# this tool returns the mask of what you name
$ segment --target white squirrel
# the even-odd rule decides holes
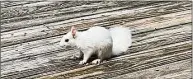
[[[75,46],[79,48],[80,50],[80,54],[79,58],[83,57],[83,60],[78,64],[85,64],[87,63],[89,58],[93,55],[96,55],[97,57],[97,59],[93,60],[92,63],[96,64],[100,64],[103,60],[111,58],[112,56],[121,55],[124,51],[125,53],[130,45],[131,47],[131,33],[129,29],[121,27],[118,27],[112,28],[108,30],[103,27],[101,27],[95,26],[97,27],[92,27],[86,31],[80,32],[75,29],[77,28],[72,27],[70,32],[69,32],[65,35],[64,35],[60,41],[59,45],[62,46],[66,47],[71,46],[71,47]]]

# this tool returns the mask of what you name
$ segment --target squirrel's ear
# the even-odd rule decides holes
[[[71,28],[71,30],[72,36],[75,37],[76,33],[76,29],[73,25]]]

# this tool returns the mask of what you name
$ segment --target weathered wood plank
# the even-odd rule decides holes
[[[86,78],[90,79],[97,78],[109,78],[124,74],[134,72],[136,71],[150,68],[162,65],[167,64],[178,61],[189,59],[191,59],[191,51],[183,52],[175,51],[175,55],[174,52],[174,50],[172,55],[166,54],[170,52],[170,54],[172,50],[166,52],[164,52],[161,54],[160,50],[158,54],[157,51],[151,51],[152,52],[150,55],[150,52],[146,52],[142,54],[142,53],[135,55],[129,55],[123,58],[124,57],[118,57],[121,59],[116,59],[108,62],[101,65],[99,65],[92,67],[87,68],[83,70],[77,70],[73,72],[73,70],[72,69],[69,73],[63,72],[59,74],[55,75],[52,76],[52,75],[44,77],[42,77],[46,79],[59,78],[82,78],[86,79]],[[91,74],[95,72],[100,72],[102,73],[95,74]],[[163,53],[165,53],[165,54],[164,56]],[[147,55],[144,55],[145,54]],[[88,74],[90,75],[87,75]]]
[[[179,14],[177,13],[167,15],[154,17],[153,18],[149,18],[135,21],[134,22],[130,22],[124,25],[134,28],[137,27],[136,31],[135,30],[132,31],[134,31],[133,35],[134,34],[142,32],[146,32],[146,34],[148,30],[147,29],[145,30],[142,29],[146,28],[145,27],[149,29],[149,28],[153,28],[150,30],[154,29],[153,30],[166,27],[176,25],[177,25],[179,24],[177,23],[182,24],[178,22],[182,22],[188,20],[187,22],[191,21],[190,20],[190,17],[188,17],[192,15],[190,15],[190,11],[187,11],[183,12],[179,12]],[[138,30],[137,30],[138,28],[142,28]],[[172,22],[173,23],[168,23],[168,22]],[[161,18],[164,20],[159,19]],[[135,32],[138,31],[139,31],[141,32]],[[140,34],[139,34],[137,35],[142,35]],[[142,31],[140,30],[144,30]],[[158,23],[155,23],[156,22]],[[150,26],[152,27],[149,27]],[[156,28],[157,27],[159,28]]]
[[[46,66],[46,61],[47,62],[51,61],[49,60],[57,59],[57,55],[58,56],[62,55],[60,54],[63,53],[64,53],[63,55],[64,57],[65,53],[70,54],[68,52],[61,52],[64,50],[54,50],[56,51],[52,51],[48,52],[45,56],[45,54],[41,55],[36,55],[30,58],[24,58],[13,61],[15,62],[11,61],[3,63],[2,64],[2,74],[7,72],[14,71],[19,69],[20,70],[25,69],[23,70],[28,69],[30,68],[28,67],[27,63],[33,64],[34,63],[35,65],[35,66],[33,65],[29,66],[33,68],[34,67],[39,67],[43,65]],[[133,53],[138,51],[135,50],[143,51],[141,50],[148,50],[148,49],[157,47],[166,45],[174,43],[178,43],[176,42],[179,41],[186,40],[190,40],[191,38],[191,34],[192,33],[187,34],[183,34],[182,36],[186,36],[185,37],[181,37],[181,35],[179,37],[178,33],[177,35],[170,35],[164,38],[168,38],[168,40],[163,38],[164,37],[162,37],[164,40],[158,39],[160,40],[148,42],[141,46],[142,45],[136,46],[132,46],[130,51],[128,51]],[[188,49],[190,48],[187,46],[185,46],[186,51]],[[179,38],[175,38],[174,38],[171,36],[175,36]],[[190,35],[187,39],[186,35],[189,35]],[[184,46],[182,45],[178,45],[174,47],[180,46]],[[182,49],[179,48],[177,49],[184,50],[184,48]],[[189,45],[191,48],[190,44],[191,45],[189,41]],[[31,61],[26,61],[27,59]],[[48,66],[50,64],[48,63],[47,63]],[[63,58],[62,57],[58,57],[59,58]],[[177,40],[178,41],[173,41],[176,40],[177,39]],[[38,60],[40,62],[37,62]],[[68,51],[71,52],[73,51]],[[163,41],[165,40],[165,42]],[[34,62],[35,60],[36,62]],[[172,38],[174,39],[171,39]],[[54,54],[56,55],[53,55]],[[45,61],[42,61],[43,60]],[[25,63],[27,64],[24,64]]]
[[[63,21],[75,18],[76,19],[81,17],[94,15],[95,16],[90,18],[98,18],[95,14],[102,14],[100,13],[106,14],[107,12],[109,16],[110,15],[109,12],[114,11],[118,12],[131,7],[142,5],[150,3],[151,2],[144,3],[140,3],[140,2],[132,4],[131,6],[129,2],[128,3],[122,4],[111,3],[99,4],[101,3],[95,4],[85,5],[73,7],[61,9],[62,10],[51,11],[49,12],[39,13],[33,16],[34,15],[30,15],[30,16],[26,18],[31,18],[30,17],[32,18],[28,20],[25,20],[25,18],[23,18],[24,20],[17,19],[15,20],[20,22],[14,22],[2,25],[2,30],[0,31],[4,32],[18,29],[25,28],[32,26],[35,26],[52,23],[56,22]],[[116,5],[116,8],[111,8],[114,7],[115,7]],[[1,22],[5,22],[4,20]],[[106,15],[102,15],[104,16]]]
[[[72,2],[68,1],[60,1],[62,2],[53,1],[51,2],[47,1],[45,2],[40,2],[29,4],[19,6],[13,7],[2,8],[1,10],[2,14],[1,12],[2,19],[4,19],[16,17],[20,17],[22,16],[31,14],[36,13],[47,11],[58,9],[67,7],[71,7],[80,5],[92,3],[96,2],[98,1],[89,2],[91,1],[78,1],[74,2],[70,1]]]
[[[126,67],[118,70],[111,71],[114,69],[109,69],[107,68],[107,70],[105,70],[104,65],[103,66],[104,69],[96,69],[97,72],[97,70],[100,71],[100,70],[105,71],[102,73],[100,73],[95,75],[91,75],[83,77],[81,78],[84,79],[82,78],[86,79],[101,78],[110,78],[120,75],[127,73],[135,72],[136,71],[145,69],[155,67],[162,65],[171,63],[187,59],[191,59],[191,52],[187,53],[183,52],[184,53],[174,55],[172,56],[167,57],[163,57],[160,59],[156,59],[151,61],[145,62],[147,63],[140,64],[136,66],[124,66]],[[66,74],[62,77],[66,78],[67,77],[68,79],[68,75],[72,75],[70,74]],[[119,61],[120,62],[122,62],[118,64],[129,64],[124,62]],[[76,78],[81,76],[75,76],[73,77],[73,76],[69,78]],[[118,65],[114,67],[111,68],[115,68],[119,67]],[[88,71],[91,70],[93,69],[88,69]],[[108,65],[105,67],[110,67]],[[75,74],[73,73],[72,73],[73,75]],[[61,78],[61,76],[58,77]],[[106,74],[105,72],[106,71]]]
[[[191,38],[192,40],[191,31],[191,12],[190,7],[192,4],[184,2],[180,2],[175,4],[165,4],[146,6],[129,9],[128,11],[124,11],[123,7],[118,8],[114,9],[107,9],[109,14],[104,13],[100,14],[86,16],[78,18],[75,17],[66,21],[56,20],[49,24],[45,23],[46,25],[32,27],[15,31],[1,33],[4,34],[8,34],[3,36],[4,40],[15,35],[15,37],[22,40],[15,40],[18,42],[12,41],[16,39],[8,40],[13,42],[1,48],[3,51],[1,66],[3,66],[1,70],[3,74],[0,78],[34,78],[46,75],[64,72],[64,74],[60,74],[53,77],[76,78],[94,78],[98,77],[101,78],[112,77],[111,74],[115,77],[124,74],[126,74],[137,71],[141,69],[146,69],[150,68],[183,60],[190,59],[191,57]],[[133,37],[133,44],[129,50],[126,54],[120,57],[113,58],[102,65],[96,66],[91,65],[83,67],[82,65],[77,65],[79,61],[69,58],[73,54],[78,55],[78,50],[67,49],[63,49],[58,46],[58,42],[62,34],[67,32],[71,26],[76,26],[78,29],[83,30],[87,29],[91,26],[103,26],[108,28],[112,27],[121,24],[132,29]],[[178,77],[182,78],[190,73],[185,71],[181,71],[186,73],[179,75],[168,74],[174,78]],[[167,77],[169,75],[166,75],[159,78]],[[33,34],[31,36],[26,38],[29,34]],[[121,71],[122,68],[125,68],[125,71]],[[75,69],[77,68],[76,72],[71,69]],[[160,8],[157,6],[165,6]],[[113,16],[114,13],[117,16]],[[96,72],[92,71],[96,69]],[[29,37],[34,37],[32,39]],[[39,14],[41,15],[41,11]],[[47,15],[44,17],[48,17]],[[126,63],[125,65],[122,63]],[[118,10],[120,11],[113,11]],[[41,30],[34,30],[39,29]],[[22,30],[24,33],[23,35]],[[42,34],[35,34],[40,33]]]
[[[118,60],[122,60],[121,61],[124,59],[127,60],[136,61],[136,63],[142,61],[137,59],[135,58],[143,58],[142,60],[145,60],[144,58],[148,59],[152,56],[155,57],[159,57],[159,56],[164,54],[165,55],[173,54],[176,53],[174,54],[181,53],[178,51],[184,51],[188,49],[186,48],[189,47],[188,50],[191,50],[191,42],[185,42],[183,43],[179,43],[174,45],[170,45],[165,47],[164,45],[164,47],[152,50],[139,53],[135,53],[130,55],[126,56],[126,58],[124,57],[119,57]],[[34,75],[44,75],[39,73],[41,73],[50,71],[51,72],[52,70],[52,73],[57,72],[58,72],[74,69],[78,67],[82,67],[81,66],[76,64],[78,64],[78,61],[66,60],[68,61],[64,60],[59,60],[61,61],[55,61],[55,64],[57,65],[46,66],[43,68],[37,68],[24,71],[20,72],[15,72],[15,73],[11,75],[10,73],[9,76],[5,76],[1,78],[11,77],[15,74],[16,75],[18,75],[14,77],[19,77],[23,78],[28,77]],[[118,58],[114,58],[114,61],[117,61],[117,59]],[[147,58],[143,56],[150,56],[150,57]],[[128,56],[129,56],[129,59],[126,59]],[[26,73],[28,72],[28,74],[24,74]],[[187,45],[188,43],[188,46]]]
[[[17,58],[14,57],[16,57],[20,58],[20,57],[22,58],[26,56],[27,57],[29,57],[31,55],[31,56],[35,56],[42,53],[47,53],[44,51],[48,51],[47,52],[54,49],[59,50],[55,48],[58,46],[56,44],[52,45],[54,43],[60,39],[58,37],[56,40],[48,39],[47,41],[51,43],[49,44],[50,43],[46,43],[45,44],[46,40],[41,40],[45,42],[41,42],[41,43],[35,41],[34,43],[29,43],[33,45],[28,45],[28,43],[26,43],[25,42],[24,47],[21,46],[18,44],[17,47],[18,45],[19,46],[17,50],[12,50],[11,49],[12,54],[9,53],[5,54],[4,52],[3,56],[4,55],[2,59],[7,59],[6,56],[7,58],[8,56],[8,60],[4,60],[6,61],[9,61],[10,60],[9,57],[9,56],[13,57],[14,60],[14,58],[17,59]],[[178,38],[183,38],[185,39],[178,40],[176,41],[180,41],[187,40],[191,37],[190,33],[186,34],[186,33],[182,35],[179,36],[181,37],[176,37],[173,39]],[[37,52],[39,53],[32,54],[33,53],[32,51],[30,55],[30,52],[26,52],[32,50],[34,50],[30,48],[33,48],[33,46],[35,50],[36,49],[39,49],[37,48],[44,50],[41,52]],[[145,39],[150,38],[148,35],[149,35],[148,32],[145,34],[144,34],[145,35],[148,37],[144,38],[142,37],[140,37],[144,39],[136,38],[139,39],[136,41],[141,42],[139,41]],[[47,48],[51,48],[50,50],[44,49],[45,48],[40,46],[43,44],[43,46],[47,45],[48,46],[52,46]],[[190,30],[191,28],[191,26],[187,26],[189,27],[187,28],[183,26],[181,26],[185,28],[184,30],[186,29]],[[22,51],[18,49],[22,49],[22,48],[27,48],[23,50],[23,54],[25,55],[22,56]],[[179,31],[182,31],[183,29],[179,30],[173,30],[177,32]],[[157,33],[162,32],[157,30],[156,30],[157,32]],[[14,49],[16,46],[11,46],[13,47],[11,48]],[[167,42],[162,44],[168,44],[166,43],[171,44]],[[25,47],[25,44],[27,46],[29,47]],[[134,47],[137,49],[138,49],[138,47]],[[151,33],[154,34],[156,33],[156,32],[153,32],[155,33]],[[143,34],[142,34],[140,35],[138,36],[140,36],[143,35]],[[175,41],[172,42],[175,43]],[[153,43],[154,42],[150,43],[153,44]],[[161,28],[160,25],[159,27]],[[185,31],[188,32],[187,30]],[[186,36],[189,35],[190,35],[190,36]],[[151,36],[154,37],[156,36]],[[35,48],[34,46],[35,43]],[[19,50],[18,52],[16,51]],[[44,55],[46,54],[41,54]],[[20,55],[21,55],[21,56],[17,56]],[[149,26],[151,26],[150,24]],[[166,30],[165,32],[167,32]],[[170,33],[169,31],[168,33]],[[159,35],[161,34],[157,34]],[[170,38],[169,40],[171,40]],[[142,41],[141,43],[143,43]],[[143,46],[145,46],[144,44]],[[7,50],[9,50],[8,48]],[[48,54],[50,54],[49,52]],[[182,37],[183,36],[185,37]],[[49,40],[51,41],[48,41]],[[39,44],[41,45],[38,45]],[[15,51],[17,52],[14,52]]]
[[[186,78],[182,78],[178,77],[178,78],[183,79],[187,79],[191,78],[191,59],[186,59],[188,60],[184,60],[182,61],[176,62],[169,64],[157,67],[152,68],[139,71],[131,73],[126,74],[111,78],[112,79],[129,79],[127,78],[132,79],[155,79],[153,78],[160,79],[171,78],[176,76],[185,75],[186,75]]]
[[[187,1],[191,2],[191,0],[161,0],[164,1]],[[132,0],[102,0],[105,1],[134,1]],[[137,0],[140,1],[161,1],[159,0]],[[64,0],[45,0],[48,1],[66,1]],[[20,1],[18,0],[9,0],[12,1]],[[95,0],[86,0],[89,1],[97,1]],[[46,1],[44,0],[37,0],[40,1]],[[33,1],[31,0],[25,0],[28,1]],[[85,1],[83,0],[77,0],[80,1]],[[78,1],[76,0],[71,0],[74,1]],[[1,1],[5,1],[7,0],[3,0]]]
[[[1,3],[1,8],[5,8],[10,7],[22,5],[33,3],[39,2],[37,1],[4,1],[2,2]]]
[[[27,57],[45,53],[51,50],[57,50],[62,49],[57,45],[61,38],[61,36],[57,36],[59,37],[55,37],[41,40],[35,41],[30,42],[11,46],[7,47],[1,48],[1,62],[4,62],[18,59],[19,58]],[[141,33],[143,34],[139,35],[140,34],[133,36],[133,47],[135,46],[139,46],[144,44],[144,43],[153,41],[158,40],[162,38],[168,37],[172,35],[167,36],[169,35],[166,34],[170,34],[179,35],[170,39],[184,38],[186,40],[188,36],[185,34],[189,34],[187,33],[191,31],[187,29],[191,29],[191,24],[184,24],[186,25],[181,25],[165,29],[156,30],[152,32]],[[179,32],[184,32],[184,31],[188,32],[181,35],[178,34],[182,34]],[[37,51],[37,53],[34,53],[34,51]],[[178,42],[180,41],[178,40],[177,40]],[[169,42],[168,44],[170,44]],[[134,48],[133,50],[135,50]],[[48,48],[50,49],[47,49]],[[38,52],[39,51],[41,52]]]
[[[2,62],[7,61],[14,59],[16,58],[14,57],[18,57],[16,59],[27,55],[31,55],[30,52],[26,53],[28,52],[26,51],[34,51],[39,48],[39,47],[43,47],[39,49],[42,49],[42,51],[44,47],[41,46],[43,46],[48,45],[46,46],[56,45],[53,43],[57,43],[60,40],[61,36],[57,36],[59,37],[56,37],[45,39],[38,41],[30,42],[22,44],[19,44],[7,47],[1,48],[2,53],[1,58],[2,56]],[[173,32],[177,33],[178,32],[185,31],[189,32],[191,28],[191,24],[185,25],[187,24],[180,26],[176,26],[172,28],[165,29],[158,31],[160,30],[157,30],[153,32],[148,32],[140,34],[134,36],[134,38],[137,37],[139,38],[136,38],[137,40],[134,39],[137,44],[138,44],[142,43],[143,45],[143,41],[141,40],[149,39],[156,36],[162,36],[162,37],[151,39],[153,40],[157,39],[162,38],[164,34],[168,34]],[[150,26],[152,25],[148,25],[146,26]],[[189,29],[189,31],[186,30]],[[143,36],[146,35],[146,37]],[[54,46],[57,47],[57,46],[58,45]],[[34,53],[36,54],[37,54],[39,53]],[[171,30],[173,31],[168,31]],[[161,32],[164,31],[166,32]],[[33,52],[31,52],[32,53],[33,55]],[[40,51],[39,54],[41,53]],[[133,46],[135,46],[134,44]],[[51,46],[50,48],[52,48]],[[32,49],[36,49],[34,50]],[[179,28],[181,29],[178,29]],[[142,36],[144,37],[141,37]]]
[[[168,78],[175,79],[179,79],[177,78],[182,79],[191,79],[192,78],[191,71],[193,69],[187,69],[189,70],[185,70],[177,73],[171,74],[157,78],[158,79]],[[191,63],[191,62],[190,61],[190,63]]]
[[[188,69],[190,70],[185,70],[178,73],[167,75],[159,78],[159,79],[163,78],[167,78],[178,79],[176,78],[183,79],[191,79],[192,77],[192,69]],[[190,63],[191,63],[191,62],[190,61]]]
[[[14,45],[14,44],[23,43],[23,42],[29,42],[29,41],[38,40],[38,39],[43,39],[43,38],[52,37],[52,36],[57,36],[57,35],[60,35],[66,33],[67,30],[69,30],[69,29],[71,26],[76,26],[78,29],[85,29],[85,28],[88,28],[89,26],[92,26],[92,25],[97,25],[97,26],[109,26],[114,24],[121,24],[122,22],[126,22],[124,20],[126,20],[126,19],[122,20],[121,21],[123,21],[120,23],[120,16],[116,16],[117,17],[117,19],[119,18],[119,20],[113,20],[113,21],[110,21],[110,19],[103,19],[103,20],[101,20],[100,19],[98,21],[96,21],[96,19],[93,21],[89,19],[89,23],[87,19],[86,21],[75,22],[69,24],[68,22],[67,24],[59,23],[50,24],[45,26],[43,24],[42,26],[38,26],[38,27],[30,27],[31,28],[21,29],[21,30],[15,30],[15,31],[5,32],[5,33],[1,33],[2,36],[1,38],[2,39],[1,45],[2,45],[2,47],[9,46],[9,45]],[[179,20],[173,20],[174,22],[171,23],[171,24],[180,24],[180,23],[185,23],[190,21],[191,22],[191,14],[189,13],[190,11],[187,11],[187,13],[188,15],[182,15],[183,17],[180,16],[178,17]],[[131,16],[127,18],[128,19],[127,22],[141,18],[144,18],[147,17],[150,14],[149,12],[147,13],[147,16],[145,15],[144,14],[146,14],[145,12],[144,14],[139,13],[139,14],[135,14],[135,11],[131,13],[129,12],[129,14],[132,14],[133,13],[133,15],[128,15],[128,16]],[[155,15],[154,14],[151,14],[152,17],[153,15],[156,16],[161,15],[161,13],[157,13],[157,11],[156,10],[160,10],[160,9],[163,9],[163,7],[159,7],[160,9],[158,9],[156,8],[156,10],[152,8],[154,12],[151,13],[154,13],[155,12]],[[164,7],[167,7],[168,11],[166,11],[166,12],[170,12],[171,10],[168,9],[170,7],[171,8],[174,7],[173,10],[175,10],[176,13],[176,9],[179,9],[179,8],[174,9],[174,8],[178,6],[176,4],[175,7],[174,7],[174,5],[170,5],[170,6],[164,6]],[[179,13],[181,15],[181,13],[183,13],[183,12]],[[111,17],[112,19],[116,19]],[[134,17],[134,14],[135,14],[135,17]],[[122,16],[122,18],[125,18]],[[174,17],[175,19],[178,19]],[[104,21],[107,20],[107,22]],[[118,23],[115,22],[117,21]],[[178,7],[180,7],[179,5]],[[165,13],[165,11],[163,13]],[[179,17],[181,17],[180,19]],[[186,17],[185,19],[184,17]],[[159,19],[158,17],[157,19]],[[109,23],[107,23],[109,21]],[[99,22],[98,24],[97,22]],[[159,27],[157,27],[158,29]],[[171,19],[168,19],[171,20]]]
[[[65,8],[58,9],[44,12],[36,13],[20,17],[16,17],[5,19],[4,18],[1,22],[5,23],[16,22],[24,20],[28,20],[40,18],[56,17],[61,16],[68,16],[73,14],[74,15],[75,13],[77,17],[96,14],[100,13],[104,13],[105,11],[102,10],[106,10],[107,13],[108,12],[118,10],[126,8],[129,8],[137,6],[146,5],[152,3],[158,3],[158,2],[142,2],[144,3],[138,2],[134,2],[136,1],[131,2],[127,1],[129,2],[100,2],[96,3],[88,4],[77,6]],[[75,16],[71,16],[71,18],[75,18]],[[78,13],[80,15],[78,16],[77,15]],[[162,2],[159,2],[159,4],[160,3]],[[69,17],[68,19],[70,19]]]

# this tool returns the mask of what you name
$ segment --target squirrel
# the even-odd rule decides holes
[[[87,63],[89,58],[93,55],[96,55],[97,57],[97,59],[93,60],[92,63],[95,64],[100,64],[101,62],[114,56],[121,55],[124,51],[125,53],[130,45],[131,47],[131,34],[130,29],[122,27],[116,27],[108,29],[107,29],[103,27],[95,26],[96,27],[92,27],[86,31],[81,32],[77,31],[77,30],[75,27],[71,27],[71,28],[70,32],[69,32],[63,36],[59,43],[60,46],[65,47],[71,47],[75,46],[80,50],[80,54],[79,58],[83,58],[83,60],[78,64],[85,64]]]

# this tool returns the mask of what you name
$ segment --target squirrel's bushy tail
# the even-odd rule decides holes
[[[113,56],[121,55],[122,53],[126,52],[129,47],[130,47],[132,42],[131,37],[131,30],[129,28],[123,27],[116,27],[109,29],[113,40],[113,47],[112,52]]]

